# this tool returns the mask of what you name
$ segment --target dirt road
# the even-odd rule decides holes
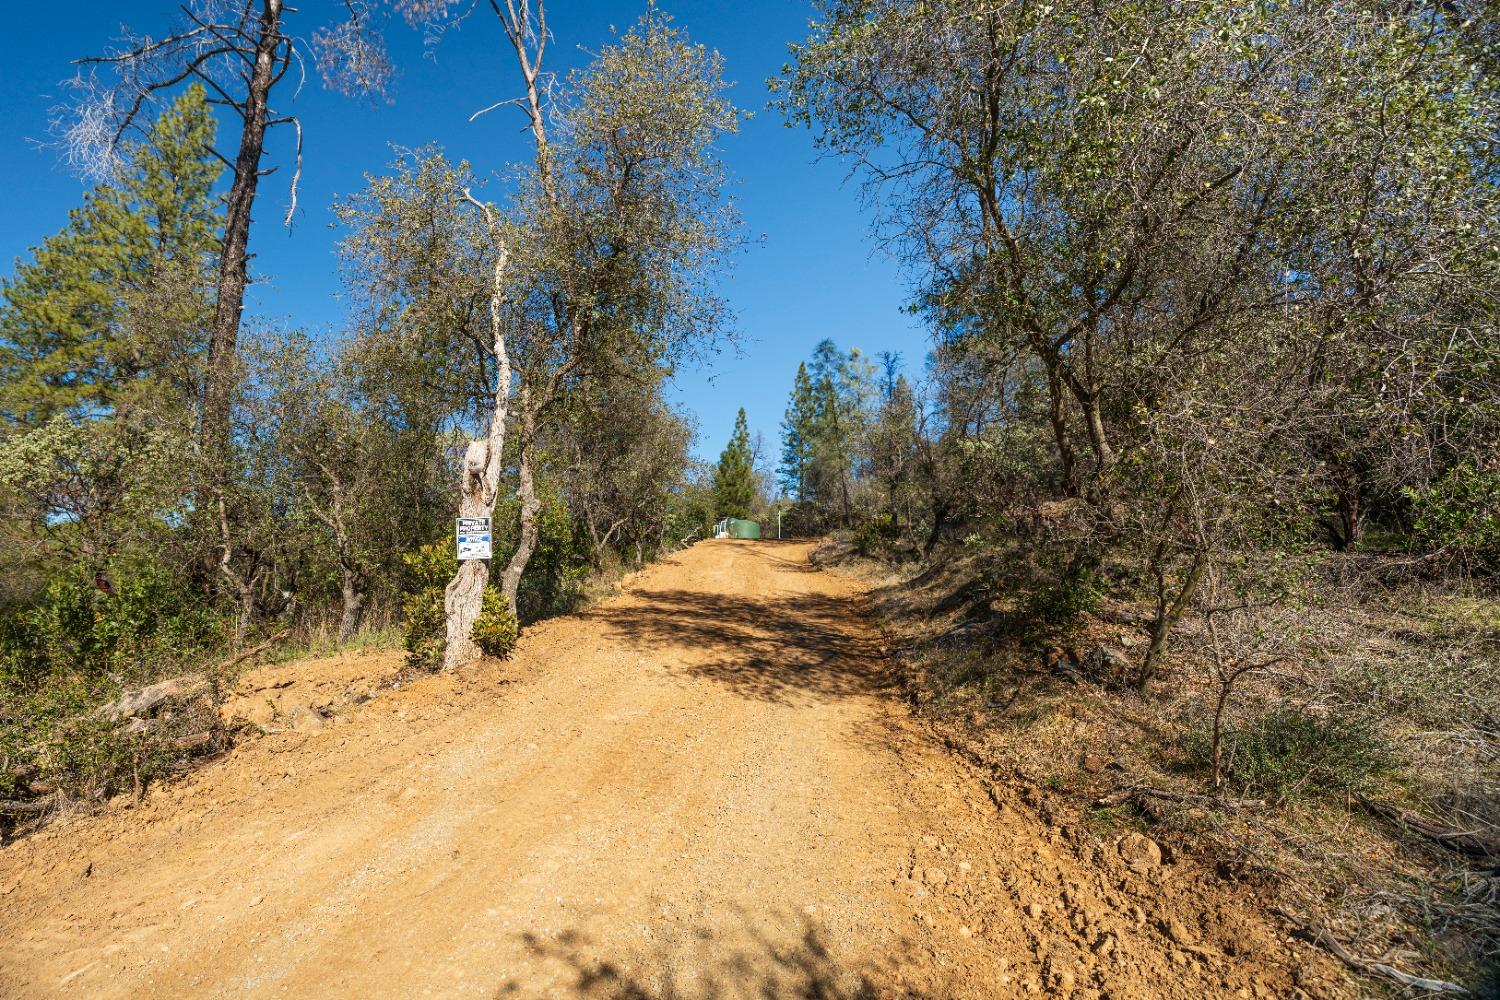
[[[53,827],[0,852],[0,997],[683,997],[1024,996],[1129,997],[1294,996],[1289,965],[1306,961],[1188,864],[1126,866],[1111,840],[1096,842],[1080,829],[1056,829],[933,743],[894,696],[856,585],[810,567],[804,544],[705,542],[639,575],[624,593],[586,613],[531,628],[515,658],[456,677],[428,677],[348,711],[320,731],[272,733],[138,805]]]

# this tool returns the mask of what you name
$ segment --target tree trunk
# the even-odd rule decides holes
[[[1160,561],[1165,557],[1159,556],[1157,570],[1158,592],[1157,613],[1152,625],[1150,643],[1137,675],[1136,688],[1144,693],[1159,670],[1161,656],[1165,654],[1170,634],[1186,612],[1193,598],[1207,566],[1207,558],[1204,552],[1195,550],[1186,576],[1175,597],[1169,600],[1165,567]]]
[[[265,0],[256,30],[256,47],[245,100],[241,138],[234,166],[232,183],[226,199],[225,225],[216,291],[215,309],[206,363],[201,434],[203,445],[217,481],[225,472],[230,436],[230,411],[238,335],[247,283],[248,241],[267,127],[269,95],[276,78],[277,51],[283,40],[280,29],[283,0]]]
[[[475,559],[460,562],[457,572],[445,589],[446,642],[443,669],[452,669],[478,659],[482,653],[471,637],[472,628],[482,609],[483,594],[489,578],[489,561]],[[459,517],[489,517],[493,515],[494,493],[486,488],[486,471],[490,463],[490,450],[503,447],[503,429],[498,441],[493,435],[487,439],[471,441],[466,451],[461,482]]]
[[[535,550],[538,534],[537,517],[540,506],[536,493],[532,461],[534,448],[535,418],[527,393],[523,390],[521,396],[521,420],[517,494],[520,504],[520,528],[517,546],[509,563],[502,574],[501,589],[509,604],[512,612],[518,614],[517,595],[520,580]]]
[[[1078,395],[1078,400],[1085,416],[1089,439],[1096,461],[1096,479],[1102,479],[1112,468],[1115,463],[1115,456],[1103,421],[1099,399],[1095,393]]]
[[[1222,749],[1223,719],[1230,695],[1232,680],[1221,679],[1213,716],[1211,746],[1213,788],[1217,791],[1222,788],[1223,782]]]
[[[1049,393],[1049,417],[1058,451],[1061,466],[1060,487],[1065,496],[1074,497],[1079,495],[1076,462],[1076,457],[1069,439],[1066,418],[1066,402],[1061,378],[1054,368],[1049,367],[1048,387]]]
[[[342,581],[341,587],[343,607],[338,640],[342,644],[351,640],[358,630],[364,609],[365,595],[359,588],[354,574],[348,567],[341,567]]]
[[[502,310],[508,253],[501,244],[494,267],[490,306],[492,349],[497,362],[496,381],[492,412],[486,438],[471,441],[466,450],[460,481],[459,517],[492,517],[502,464],[510,395],[512,371],[503,331]],[[450,670],[478,659],[482,652],[471,638],[472,628],[480,613],[490,569],[488,560],[464,560],[445,590],[445,636],[444,669]],[[494,232],[494,220],[489,207],[480,205]]]

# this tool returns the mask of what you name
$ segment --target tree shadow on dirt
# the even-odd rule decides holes
[[[602,608],[586,614],[610,631],[617,641],[648,653],[672,646],[681,665],[671,668],[691,677],[715,680],[748,697],[782,703],[800,694],[838,697],[869,694],[889,688],[894,681],[878,644],[853,625],[855,612],[847,600],[817,595],[793,595],[771,598],[735,597],[683,590],[638,591],[632,604]]]
[[[520,937],[535,964],[546,970],[549,979],[564,979],[568,996],[598,1000],[864,1000],[907,998],[919,1000],[922,995],[876,987],[875,982],[888,976],[890,970],[848,968],[833,957],[817,928],[805,920],[786,923],[787,933],[742,918],[730,926],[700,926],[686,934],[686,943],[659,946],[644,964],[629,968],[626,961],[608,958],[589,936],[575,929],[547,936],[527,932]],[[532,984],[512,979],[495,990],[495,997],[528,996]]]

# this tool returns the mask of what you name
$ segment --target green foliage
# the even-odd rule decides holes
[[[868,522],[855,532],[854,541],[857,551],[864,556],[872,556],[884,549],[888,544],[900,536],[900,530],[891,514],[881,514]]]
[[[188,483],[183,477],[182,420],[164,419],[159,413],[132,412],[82,422],[59,413],[37,428],[17,432],[0,442],[0,486],[9,492],[16,517],[37,536],[45,538],[54,553],[98,567],[120,551],[151,549],[169,530],[169,523],[185,514]]]
[[[130,395],[168,390],[183,396],[192,390],[194,361],[205,345],[210,286],[221,210],[213,189],[222,168],[211,152],[216,124],[201,86],[186,90],[158,119],[143,142],[128,144],[120,180],[93,189],[62,232],[47,239],[0,289],[0,421],[34,427],[61,413],[88,417],[113,408]]]
[[[472,639],[487,656],[504,659],[509,656],[518,638],[520,626],[517,618],[510,608],[507,600],[497,587],[491,585],[485,589],[481,613],[474,623],[470,634]]]
[[[93,714],[101,702],[120,693],[120,687],[107,679],[62,673],[36,689],[6,697],[6,719],[0,722],[0,757],[12,766],[29,765],[38,769],[34,778],[73,796],[90,800],[139,788],[169,776],[184,754],[173,742],[183,736],[217,731],[222,727],[216,709],[217,683],[206,694],[158,710],[149,729],[136,733]],[[16,797],[22,783],[8,768],[0,774],[0,797]]]
[[[1464,463],[1454,467],[1425,491],[1408,490],[1407,495],[1413,506],[1415,535],[1420,545],[1429,550],[1449,550],[1468,563],[1493,571],[1500,570],[1500,471],[1476,468],[1473,464]]]
[[[758,492],[745,410],[740,407],[729,444],[721,454],[714,478],[713,489],[717,517],[750,518]]]
[[[798,365],[782,427],[782,459],[777,471],[782,494],[798,502],[804,501],[809,485],[808,480],[816,435],[815,418],[815,400],[812,383],[805,362]]]
[[[1276,707],[1224,732],[1224,771],[1226,780],[1241,793],[1280,799],[1333,795],[1366,789],[1373,780],[1393,771],[1398,761],[1393,745],[1370,721],[1345,715],[1319,715],[1293,708]],[[1211,772],[1211,720],[1201,719],[1192,726],[1183,738],[1184,762],[1190,769],[1204,773]]]
[[[1023,603],[1020,619],[1041,634],[1052,636],[1065,634],[1078,625],[1084,617],[1097,609],[1104,592],[1104,582],[1096,572],[1085,569],[1065,573],[1055,582],[1043,586],[1029,593]]]
[[[226,624],[221,610],[206,602],[181,579],[160,566],[121,564],[100,572],[97,581],[79,566],[53,579],[39,600],[0,619],[0,686],[15,692],[35,692],[67,676],[106,686],[146,682],[158,676],[182,670],[222,644]]]
[[[443,541],[422,546],[402,556],[410,580],[402,605],[404,614],[403,639],[408,665],[420,669],[435,669],[441,666],[446,643],[446,617],[444,603],[444,592],[456,562],[456,540],[450,535]]]

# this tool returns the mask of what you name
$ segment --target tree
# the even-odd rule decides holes
[[[673,411],[663,399],[660,384],[645,384],[635,379],[616,378],[589,382],[571,393],[546,436],[547,451],[557,456],[557,472],[567,509],[589,542],[594,567],[604,566],[609,553],[632,551],[637,564],[676,540],[667,538],[674,498],[687,487],[694,428],[688,417]]]
[[[745,411],[740,407],[729,443],[721,455],[714,475],[713,490],[716,512],[719,517],[746,518],[750,516],[757,495],[756,478]]]
[[[893,380],[888,368],[887,375],[889,387],[876,415],[871,433],[871,473],[884,494],[893,530],[901,528],[901,510],[907,509],[909,526],[918,434],[917,414],[915,397],[903,374],[895,374]]]
[[[888,245],[924,276],[916,301],[952,356],[969,355],[950,375],[992,374],[992,388],[958,395],[981,426],[993,411],[1044,417],[972,434],[964,422],[950,423],[973,456],[1020,455],[1044,427],[1052,439],[1049,479],[1085,504],[1069,521],[1067,572],[1080,579],[1109,552],[1126,556],[1158,590],[1158,611],[1141,677],[1156,672],[1173,629],[1215,561],[1240,559],[1255,532],[1186,532],[1185,524],[1230,525],[1255,512],[1266,481],[1292,471],[1315,486],[1291,491],[1304,526],[1322,520],[1333,545],[1353,545],[1375,499],[1389,523],[1404,517],[1401,484],[1424,480],[1454,454],[1480,444],[1486,419],[1452,412],[1436,385],[1479,387],[1475,329],[1493,330],[1496,93],[1474,52],[1476,33],[1463,6],[1379,4],[1366,8],[1136,3],[1097,5],[831,0],[782,83],[789,116],[814,128],[821,146],[852,161],[871,187]],[[1277,446],[1221,462],[1205,419],[1243,419],[1232,394],[1274,402],[1265,432]]]
[[[807,499],[809,469],[813,455],[813,445],[816,434],[815,419],[816,404],[813,386],[805,363],[799,363],[782,426],[782,454],[778,477],[783,493],[799,503]]]
[[[288,32],[288,17],[297,13],[282,0],[206,0],[183,8],[183,21],[162,38],[129,34],[103,55],[79,60],[86,69],[73,81],[75,101],[57,123],[68,158],[88,176],[108,177],[118,168],[123,142],[148,108],[189,80],[206,91],[209,103],[231,109],[242,125],[233,155],[216,154],[231,170],[231,184],[226,196],[203,388],[202,441],[213,463],[224,466],[230,446],[230,408],[237,373],[235,362],[248,275],[250,229],[269,129],[290,125],[298,138],[287,223],[295,217],[301,165],[301,125],[296,117],[274,109],[272,101],[288,74],[310,56],[330,85],[351,94],[381,91],[390,78],[390,67],[373,26],[371,6],[363,0],[343,4],[346,18],[301,37]]]
[[[174,399],[180,405],[196,400],[206,321],[212,310],[210,289],[220,214],[212,191],[221,171],[210,150],[215,127],[202,87],[193,87],[172,102],[141,140],[125,143],[118,177],[91,189],[62,232],[48,238],[0,289],[0,420],[13,427],[37,427],[60,414],[83,420],[105,416],[134,401]]]
[[[314,543],[308,559],[315,562],[320,550],[331,556],[341,604],[339,641],[348,641],[358,629],[370,595],[382,576],[395,575],[401,554],[431,539],[436,499],[429,489],[439,451],[434,428],[410,423],[384,406],[379,384],[384,375],[368,338],[351,338],[331,358],[319,358],[306,336],[292,335],[273,343],[266,352],[261,379],[266,388],[263,404],[275,429],[267,445],[285,460],[302,524]]]
[[[512,602],[538,541],[537,452],[543,431],[571,387],[602,372],[641,372],[673,364],[681,355],[715,338],[723,328],[723,306],[706,282],[730,246],[735,217],[721,199],[723,172],[713,148],[718,138],[737,127],[737,113],[724,97],[721,58],[690,42],[654,10],[556,90],[538,85],[548,35],[544,6],[509,2],[493,7],[520,71],[525,93],[520,102],[532,134],[535,158],[520,174],[511,200],[500,207],[466,193],[485,221],[493,242],[492,353],[499,371],[487,435],[472,442],[465,457],[460,507],[464,516],[482,516],[493,510],[508,424],[515,423],[520,535],[501,577],[501,590]],[[489,568],[474,561],[460,567],[447,593],[449,667],[475,656],[466,633],[478,609]]]

